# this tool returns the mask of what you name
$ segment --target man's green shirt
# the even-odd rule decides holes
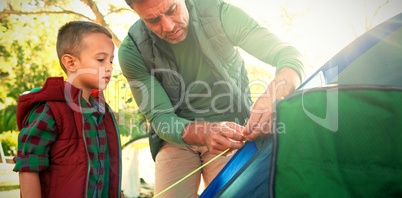
[[[233,121],[241,124],[245,123],[244,113],[237,111],[236,104],[237,99],[232,96],[229,83],[216,79],[211,70],[204,60],[203,53],[196,45],[196,41],[191,35],[190,29],[185,40],[177,44],[169,44],[170,47],[174,52],[182,85],[185,87],[185,91],[183,100],[180,104],[179,111],[175,113],[172,109],[172,105],[167,95],[162,86],[150,72],[147,68],[140,53],[131,39],[127,36],[120,45],[119,52],[119,60],[121,68],[130,85],[134,97],[138,105],[159,136],[166,141],[184,145],[186,145],[182,139],[182,133],[184,128],[188,123],[199,120],[203,120],[211,122],[228,121]],[[304,58],[295,48],[284,42],[266,28],[261,26],[252,18],[242,10],[232,5],[226,3],[222,6],[221,15],[221,19],[223,28],[227,36],[232,43],[262,61],[275,67],[278,72],[281,68],[288,67],[294,69],[300,76],[303,80],[304,72]]]

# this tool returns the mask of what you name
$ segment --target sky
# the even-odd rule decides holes
[[[263,19],[268,25],[268,28],[287,42],[291,44],[304,54],[311,68],[308,71],[308,75],[310,75],[349,43],[365,32],[365,16],[368,16],[369,21],[373,20],[372,28],[384,21],[402,12],[402,0],[391,0],[379,10],[374,18],[375,9],[388,1],[384,0],[339,0],[335,1],[325,0],[251,0],[247,1],[241,0],[233,0],[229,2],[242,8],[257,20]],[[296,14],[290,26],[283,26],[281,14],[283,13],[281,7],[286,7],[289,14]]]

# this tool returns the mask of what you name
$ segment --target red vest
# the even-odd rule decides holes
[[[79,104],[80,98],[80,90],[65,82],[62,77],[48,78],[42,90],[18,97],[17,119],[19,131],[23,128],[30,111],[39,102],[48,102],[56,122],[57,132],[57,140],[51,146],[49,154],[49,167],[40,173],[40,177],[42,197],[86,197],[89,175],[89,157],[84,136],[83,122],[84,120]],[[109,107],[107,107],[104,121],[105,123],[109,156],[109,186],[109,193],[108,197],[120,197],[121,182],[121,148],[118,130],[112,113]]]

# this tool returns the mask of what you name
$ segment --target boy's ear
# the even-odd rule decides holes
[[[64,54],[61,59],[61,60],[67,71],[71,72],[75,72],[77,69],[77,58],[76,58],[73,56],[69,54]]]

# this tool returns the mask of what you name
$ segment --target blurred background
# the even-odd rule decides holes
[[[73,20],[87,20],[95,22],[107,27],[113,32],[116,49],[113,77],[105,93],[107,101],[115,113],[121,133],[123,144],[134,138],[145,134],[147,130],[146,120],[140,113],[132,97],[131,92],[119,66],[117,55],[117,49],[126,35],[129,28],[139,17],[127,6],[124,0],[0,0],[0,135],[2,160],[10,165],[7,170],[0,169],[0,197],[18,197],[18,183],[9,182],[9,178],[15,179],[16,174],[8,171],[12,164],[12,156],[16,155],[17,137],[16,112],[17,98],[21,93],[43,85],[48,76],[65,76],[59,65],[56,52],[56,38],[58,28],[67,22]],[[226,0],[243,9],[263,25],[302,52],[308,61],[307,77],[349,43],[365,32],[402,11],[402,0],[341,0],[335,1],[321,0]],[[242,52],[245,58],[250,80],[261,82],[250,87],[254,99],[260,94],[273,78],[275,69]]]

